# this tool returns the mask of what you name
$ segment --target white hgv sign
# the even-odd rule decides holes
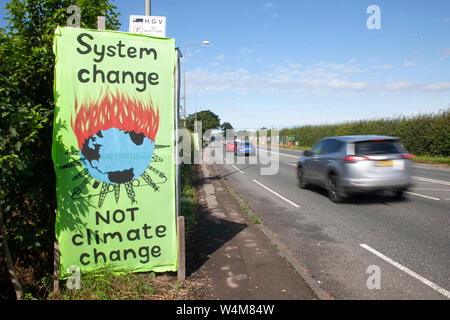
[[[129,30],[130,33],[136,33],[149,35],[159,37],[166,37],[166,16],[152,16],[134,15],[130,15]]]

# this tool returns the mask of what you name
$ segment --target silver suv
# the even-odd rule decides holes
[[[404,191],[411,186],[410,165],[410,158],[415,157],[406,151],[398,138],[385,136],[361,135],[359,136],[340,136],[324,138],[315,144],[309,151],[305,151],[298,161],[297,170],[298,186],[303,189],[312,184],[327,188],[329,199],[334,202],[339,202],[355,193],[391,190],[397,198],[402,197]]]

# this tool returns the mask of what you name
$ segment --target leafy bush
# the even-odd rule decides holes
[[[408,117],[402,116],[395,118],[383,118],[368,120],[363,120],[339,124],[319,125],[308,125],[280,130],[280,135],[294,135],[301,146],[312,146],[319,140],[325,137],[332,136],[355,135],[365,135],[369,134],[393,136],[400,138],[409,152],[420,155],[439,157],[450,157],[450,112],[448,110],[435,113],[423,114]]]
[[[66,10],[73,3],[81,8],[81,27],[86,28],[96,28],[97,16],[102,15],[106,16],[106,28],[118,30],[119,24],[115,6],[108,0],[63,1],[59,0],[13,0],[6,5],[8,25],[5,29],[0,29],[0,55],[2,59],[0,66],[0,159],[1,166],[0,191],[0,218],[4,225],[5,233],[13,259],[17,268],[19,280],[24,283],[24,289],[32,291],[33,297],[37,294],[45,295],[37,284],[48,274],[52,272],[52,261],[54,234],[55,178],[51,156],[52,130],[54,105],[53,86],[54,57],[52,48],[53,42],[53,32],[58,25],[65,25],[68,17]],[[7,274],[3,273],[0,277],[2,288],[8,281]],[[11,297],[7,294],[1,298]]]

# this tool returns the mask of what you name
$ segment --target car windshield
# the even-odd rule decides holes
[[[244,142],[246,143],[242,143],[241,142],[240,147],[247,147],[245,148],[250,147],[251,144],[248,142]]]
[[[380,141],[369,141],[357,142],[355,145],[355,154],[359,155],[380,154],[386,154],[401,153],[402,151],[400,144],[394,140],[384,140]]]

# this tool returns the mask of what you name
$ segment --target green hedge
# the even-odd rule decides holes
[[[399,137],[409,152],[418,155],[422,155],[442,157],[450,157],[450,127],[449,110],[446,111],[440,111],[436,113],[422,114],[407,117],[401,116],[394,118],[382,118],[370,120],[363,120],[339,124],[319,125],[309,125],[282,129],[279,136],[294,136],[301,146],[311,146],[319,140],[325,137],[331,136],[375,134]]]

